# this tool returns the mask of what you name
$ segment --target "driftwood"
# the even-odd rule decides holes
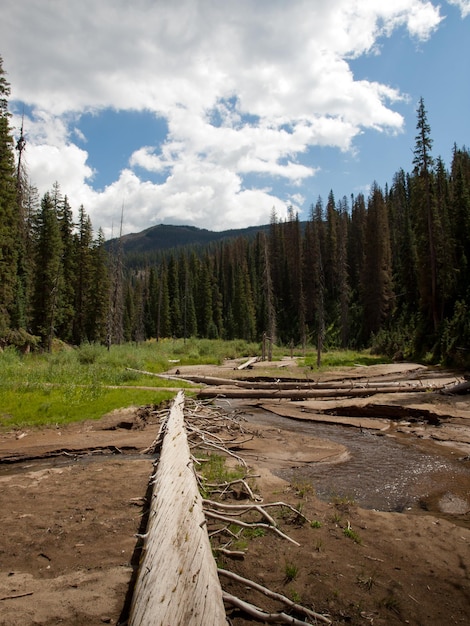
[[[237,370],[242,370],[250,367],[259,360],[259,357],[252,357],[242,364],[237,367]]]
[[[184,396],[180,391],[173,405],[167,421],[160,456],[154,477],[153,493],[150,508],[149,522],[143,556],[139,569],[130,613],[129,626],[221,626],[227,622],[216,565],[212,555],[202,504],[190,457],[189,448],[185,431],[183,414]]]

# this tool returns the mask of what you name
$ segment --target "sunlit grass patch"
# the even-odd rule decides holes
[[[158,404],[175,396],[171,391],[120,389],[103,388],[98,385],[82,386],[70,384],[64,387],[41,385],[1,385],[0,390],[2,399],[0,405],[0,426],[4,428],[14,428],[39,427],[54,424],[62,424],[89,419],[97,419],[115,409],[150,404]]]

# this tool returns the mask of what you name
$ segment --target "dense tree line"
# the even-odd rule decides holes
[[[241,338],[258,342],[265,334],[278,343],[300,345],[317,344],[319,349],[337,347],[371,347],[395,356],[424,357],[460,364],[470,364],[470,151],[455,145],[449,171],[440,158],[433,158],[431,133],[423,100],[419,101],[412,173],[399,170],[385,189],[374,183],[367,198],[361,194],[337,200],[331,191],[325,203],[321,197],[312,205],[308,221],[301,223],[292,208],[285,220],[279,220],[273,209],[269,229],[260,230],[255,237],[239,237],[196,247],[186,247],[157,255],[134,257],[128,268],[118,239],[106,252],[102,232],[94,239],[92,225],[82,206],[75,224],[70,204],[57,185],[40,200],[34,188],[28,185],[15,151],[9,122],[8,103],[9,87],[0,61],[0,343],[17,345],[36,344],[48,350],[54,338],[77,345],[87,340],[109,343],[167,337]]]
[[[15,159],[15,148],[9,123],[8,100],[10,90],[0,58],[0,346],[11,344],[24,348],[38,345],[48,351],[54,338],[75,344],[85,341],[106,341],[109,334],[109,270],[102,232],[94,239],[91,222],[82,206],[79,210],[78,223],[74,223],[72,209],[66,196],[62,196],[58,183],[40,199],[36,189],[29,184],[21,163],[21,153],[24,147],[24,138],[22,132],[16,148],[19,157]]]
[[[370,347],[397,357],[424,357],[456,364],[470,364],[470,275],[468,269],[470,257],[470,150],[454,146],[450,171],[441,160],[432,158],[432,140],[424,103],[421,99],[417,112],[417,130],[412,173],[397,172],[390,187],[383,189],[374,182],[367,198],[363,195],[336,200],[331,191],[325,205],[321,197],[312,206],[308,222],[300,222],[291,208],[286,220],[280,221],[273,212],[269,233],[259,232],[255,239],[241,238],[208,246],[202,255],[189,248],[167,256],[160,263],[147,266],[143,256],[139,267],[128,277],[125,338],[198,335],[206,337],[237,338],[260,340],[264,332],[284,344],[304,345],[317,343],[321,347]]]

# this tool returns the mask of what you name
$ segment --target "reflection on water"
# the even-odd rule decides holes
[[[394,438],[343,426],[304,422],[293,420],[262,411],[251,412],[245,416],[252,423],[258,423],[303,433],[337,442],[348,448],[351,457],[346,462],[333,465],[315,463],[309,466],[274,472],[279,476],[289,481],[307,480],[311,482],[318,496],[324,499],[328,499],[334,496],[351,498],[362,507],[387,511],[400,511],[413,506],[420,500],[431,492],[442,492],[451,491],[456,482],[464,481],[470,485],[470,470],[457,460],[453,461],[437,454],[426,453],[413,446],[404,445]]]

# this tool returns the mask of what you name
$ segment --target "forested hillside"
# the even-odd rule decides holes
[[[57,185],[40,199],[21,164],[23,136],[15,148],[9,123],[8,103],[9,87],[0,61],[0,344],[50,349],[54,338],[77,345],[85,341],[112,343],[175,336],[260,340],[265,333],[279,343],[328,347],[370,347],[398,358],[415,357],[461,365],[470,364],[470,150],[454,146],[450,168],[432,154],[432,137],[423,100],[417,109],[417,131],[411,172],[398,171],[384,190],[373,182],[369,195],[335,198],[334,192],[313,202],[308,221],[301,223],[292,209],[284,222],[273,212],[270,225],[242,235],[219,239],[204,231],[208,242],[181,246],[178,240],[167,252],[150,244],[152,228],[139,237],[143,245],[127,255],[123,241],[116,240],[106,245],[100,231],[96,237],[84,207],[78,207],[78,222],[74,223],[72,209]]]

